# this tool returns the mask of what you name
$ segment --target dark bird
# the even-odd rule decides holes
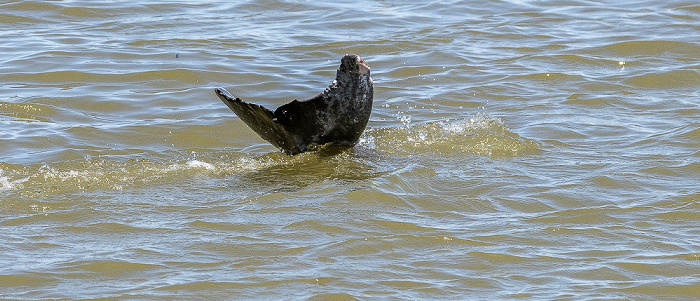
[[[311,98],[304,100],[295,100],[279,107],[274,112],[260,105],[245,102],[239,98],[233,96],[223,88],[216,88],[216,94],[236,115],[261,137],[288,154],[292,155],[311,150],[313,145],[322,145],[329,144],[337,146],[352,146],[356,144],[365,128],[371,114],[373,99],[373,82],[370,76],[370,68],[364,60],[355,54],[348,54],[342,58],[335,80],[321,93]]]

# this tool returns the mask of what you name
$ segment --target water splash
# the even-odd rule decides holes
[[[510,131],[500,119],[493,118],[482,112],[478,112],[470,118],[458,120],[447,120],[411,125],[402,118],[403,127],[393,128],[369,129],[359,144],[382,151],[401,155],[422,154],[459,155],[472,154],[484,155],[489,157],[500,156],[514,156],[537,152],[540,146],[537,142],[521,137],[516,133]]]
[[[204,175],[209,178],[226,177],[230,175],[267,170],[281,174],[292,174],[296,177],[304,177],[298,172],[309,173],[312,181],[318,181],[318,177],[336,177],[353,178],[347,172],[362,174],[361,170],[373,165],[373,155],[350,152],[334,152],[320,148],[316,151],[291,157],[277,151],[253,157],[243,152],[220,150],[206,150],[160,154],[146,154],[122,157],[87,157],[81,160],[22,166],[0,162],[0,192],[14,191],[31,198],[41,197],[50,194],[101,189],[118,190],[179,182],[189,177]],[[410,115],[402,114],[400,120],[404,126],[388,128],[368,129],[359,142],[359,150],[367,149],[394,156],[428,155],[461,156],[473,154],[492,157],[521,155],[538,151],[539,144],[510,131],[500,119],[490,117],[484,113],[478,113],[471,117],[459,120],[445,120],[420,124],[411,123]]]
[[[14,189],[18,187],[21,187],[22,183],[26,182],[29,178],[28,177],[24,177],[16,179],[15,179],[10,175],[6,175],[6,171],[1,168],[0,169],[0,191],[10,190]]]
[[[14,191],[27,197],[34,198],[49,194],[100,189],[113,190],[121,190],[129,188],[171,183],[187,177],[205,174],[212,177],[223,177],[232,174],[261,169],[278,164],[285,164],[284,155],[280,154],[272,154],[255,158],[223,156],[214,152],[204,154],[197,159],[187,158],[163,161],[156,158],[144,158],[123,160],[116,158],[86,158],[82,160],[24,166],[0,163],[0,192],[7,191]]]
[[[411,120],[411,115],[403,113],[404,112],[399,112],[399,116],[398,118],[405,127],[405,128],[410,130]]]

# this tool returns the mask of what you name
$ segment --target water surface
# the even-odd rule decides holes
[[[308,1],[121,3],[98,1],[7,1],[0,4],[0,249],[0,297],[8,299],[271,299],[559,299],[692,300],[700,296],[700,185],[700,5],[691,1],[456,1],[419,4],[396,1],[357,1],[347,4],[321,4]],[[291,157],[282,154],[245,126],[214,94],[213,87],[224,87],[240,98],[274,108],[289,101],[314,96],[332,81],[341,56],[356,52],[370,64],[375,89],[373,114],[358,146],[342,152],[323,150]]]

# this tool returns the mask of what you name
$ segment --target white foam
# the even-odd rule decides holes
[[[2,176],[4,172],[4,170],[0,169],[0,191],[9,190],[13,189],[25,182],[30,178],[26,177],[28,178],[18,179],[13,181],[7,176]]]
[[[204,162],[197,160],[192,160],[187,162],[187,167],[192,168],[203,168],[207,170],[215,170],[215,166],[214,165],[210,163]]]
[[[0,175],[0,191],[12,189],[13,187],[12,183],[10,183],[9,179],[6,177],[1,177]]]

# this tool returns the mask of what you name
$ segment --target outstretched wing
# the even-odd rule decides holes
[[[216,94],[235,114],[262,138],[266,140],[272,144],[288,153],[293,154],[303,151],[298,148],[300,148],[294,136],[289,133],[284,126],[274,121],[274,112],[262,106],[254,104],[247,103],[240,99],[232,96],[229,92],[222,88],[216,88]]]

